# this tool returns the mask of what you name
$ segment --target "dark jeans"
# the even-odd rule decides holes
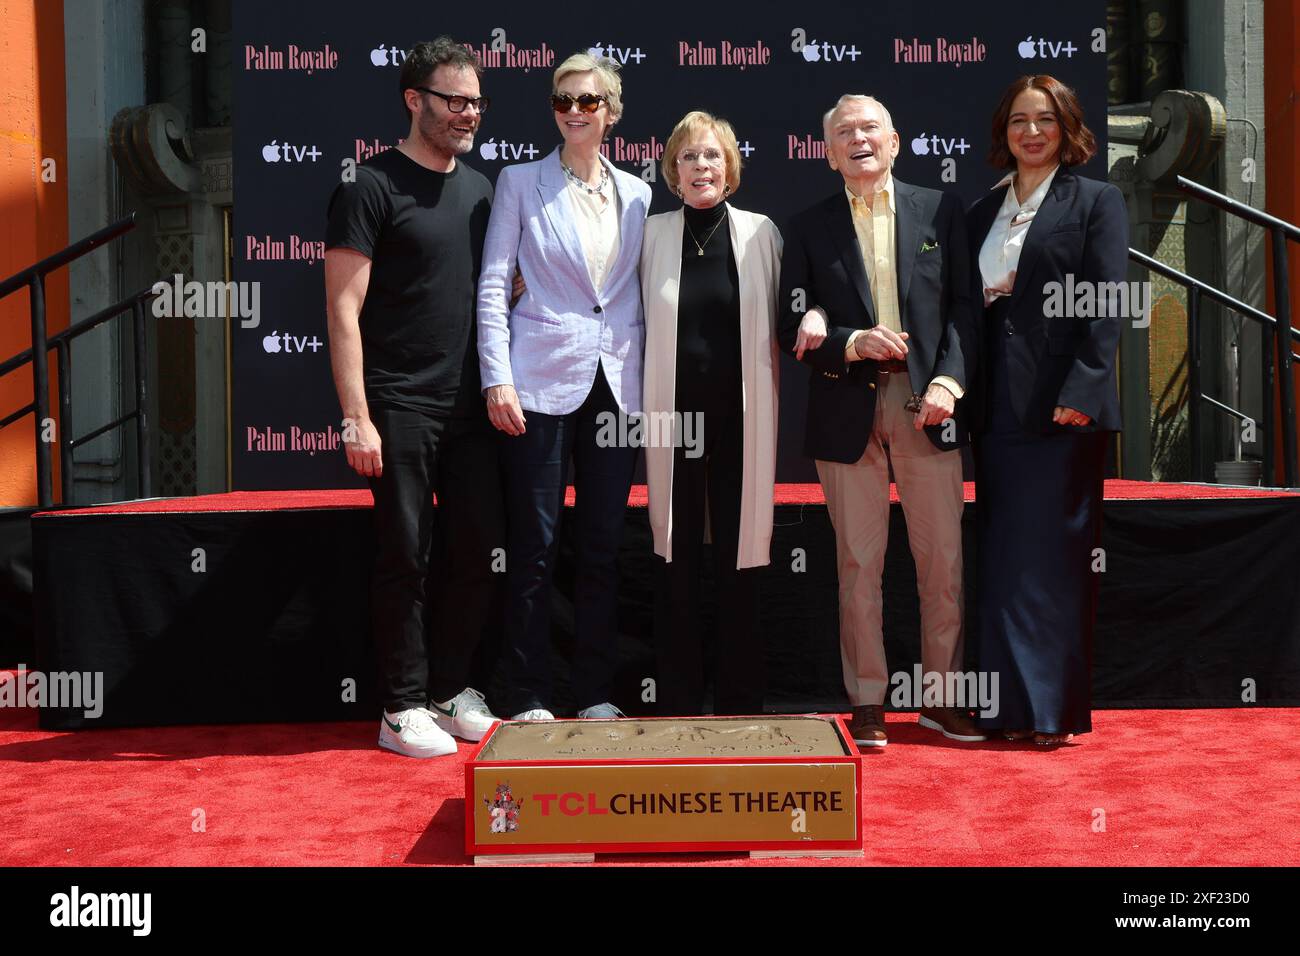
[[[473,654],[495,608],[499,608],[504,575],[493,571],[493,550],[505,546],[504,514],[497,445],[487,417],[466,420],[436,417],[404,409],[372,408],[371,415],[381,439],[382,477],[369,479],[374,501],[376,552],[372,586],[372,624],[379,655],[380,692],[389,713],[449,699],[465,689]],[[437,496],[438,560],[434,562],[435,522],[434,492]],[[435,614],[425,614],[430,603]]]
[[[567,465],[572,456],[575,493],[575,640],[572,679],[576,710],[610,701],[617,663],[616,618],[618,579],[616,563],[637,451],[635,447],[599,447],[600,413],[620,414],[603,372],[599,370],[592,390],[578,410],[560,417],[526,410],[526,432],[519,436],[503,436],[509,525],[508,594],[505,645],[499,665],[507,715],[537,708],[553,708],[550,625],[550,594],[557,551],[557,532],[564,501]]]
[[[759,568],[737,569],[743,463],[743,419],[738,405],[724,414],[704,414],[704,454],[695,458],[686,457],[684,448],[675,448],[672,484],[672,562],[655,557],[657,568],[655,623],[658,668],[657,691],[658,712],[663,716],[689,716],[701,713],[704,687],[705,662],[700,622],[704,524],[707,505],[717,602],[713,665],[715,714],[759,714],[763,713],[764,650],[757,622]]]

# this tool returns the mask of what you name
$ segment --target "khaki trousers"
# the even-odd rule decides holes
[[[916,568],[921,617],[923,671],[945,673],[962,669],[964,607],[961,520],[963,505],[961,452],[939,450],[924,432],[914,429],[914,414],[903,407],[911,395],[906,374],[880,375],[874,425],[864,456],[855,464],[815,461],[836,536],[841,654],[844,680],[852,706],[883,704],[889,684],[882,625],[882,576],[889,529],[889,464],[892,464]]]

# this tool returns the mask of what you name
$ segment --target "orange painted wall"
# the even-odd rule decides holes
[[[1300,0],[1270,0],[1264,4],[1265,16],[1264,54],[1265,58],[1265,122],[1267,185],[1266,211],[1274,216],[1300,224],[1300,118],[1297,101],[1300,91]],[[1300,328],[1300,245],[1289,243],[1288,267],[1292,327]],[[1268,277],[1268,307],[1271,314],[1276,314],[1276,304],[1272,293],[1273,273],[1270,253]],[[1281,468],[1281,441],[1280,430],[1276,446],[1278,450],[1278,481],[1284,480]],[[1300,396],[1300,370],[1296,370],[1296,393]]]
[[[68,244],[66,99],[64,53],[63,3],[46,0],[0,0],[0,278],[5,278]],[[32,414],[0,430],[0,507],[29,505],[37,502],[34,443],[35,423]],[[18,291],[0,301],[0,361],[31,346],[29,299],[27,291]],[[66,267],[48,277],[46,287],[49,332],[65,329],[69,319],[69,287]],[[0,377],[0,418],[33,400],[30,367]],[[42,182],[42,161],[48,157],[56,161],[55,182]],[[51,414],[57,418],[57,374],[51,366]],[[58,450],[54,447],[54,490],[58,499]]]

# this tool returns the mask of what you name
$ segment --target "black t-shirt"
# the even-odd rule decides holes
[[[388,149],[356,168],[356,181],[338,186],[329,201],[326,248],[350,248],[372,259],[369,283],[360,316],[367,403],[456,417],[482,414],[475,317],[478,280],[493,191],[488,179],[459,160],[450,174],[428,170],[396,149]]]

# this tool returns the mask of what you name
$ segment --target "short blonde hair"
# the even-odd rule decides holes
[[[666,143],[661,163],[663,177],[675,195],[679,189],[679,179],[677,165],[677,154],[686,142],[705,131],[712,131],[720,142],[725,159],[726,183],[730,188],[729,193],[733,194],[739,189],[742,161],[734,129],[729,122],[706,112],[697,110],[688,113],[676,124]]]
[[[558,86],[563,79],[571,74],[592,72],[596,75],[607,99],[609,114],[612,120],[618,120],[623,114],[622,87],[618,62],[610,58],[597,58],[586,52],[579,52],[570,56],[557,67],[553,75],[552,93],[558,92]]]

